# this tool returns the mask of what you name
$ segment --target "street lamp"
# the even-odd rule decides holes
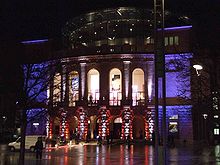
[[[197,76],[200,76],[202,74],[199,72],[203,69],[202,65],[196,64],[192,66],[194,67],[193,68],[196,70]]]

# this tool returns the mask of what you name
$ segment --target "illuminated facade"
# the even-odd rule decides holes
[[[70,139],[72,134],[79,134],[79,138],[85,140],[88,135],[93,139],[100,135],[105,140],[108,135],[112,136],[116,139],[144,139],[151,141],[153,136],[154,128],[154,50],[153,27],[153,13],[149,10],[130,8],[118,8],[92,12],[69,21],[63,29],[63,38],[66,49],[55,53],[59,57],[62,65],[58,73],[54,75],[54,79],[50,86],[49,95],[52,96],[49,101],[56,113],[49,113],[47,124],[47,134],[49,138],[65,136],[66,141]],[[165,28],[165,38],[164,38],[166,57],[167,119],[168,131],[174,134],[177,139],[191,141],[193,138],[191,104],[187,101],[191,98],[190,87],[190,78],[189,74],[190,60],[192,58],[191,43],[191,26],[184,24],[183,20],[182,25],[176,24]],[[161,119],[162,112],[159,112],[159,118]],[[161,120],[159,120],[159,125],[161,129]],[[169,16],[167,16],[167,22],[169,22]]]

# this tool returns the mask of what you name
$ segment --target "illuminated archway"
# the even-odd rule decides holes
[[[136,68],[132,73],[132,105],[135,106],[140,105],[138,104],[143,104],[144,102],[145,97],[144,96],[145,90],[144,85],[145,87],[144,80],[144,73],[142,69],[138,68]]]
[[[122,93],[122,75],[120,70],[116,68],[115,68],[111,70],[109,74],[109,85],[110,83],[109,89],[110,93],[109,94],[109,104],[112,106],[116,106],[121,105]]]
[[[78,128],[78,118],[75,116],[73,116],[68,119],[70,134],[70,139],[74,138],[74,136],[76,136]]]
[[[133,123],[133,135],[134,139],[144,139],[145,133],[145,121],[143,117],[141,116],[134,116]]]
[[[120,117],[114,119],[113,128],[113,135],[114,139],[120,139],[121,137],[122,122],[122,118]]]
[[[95,115],[89,117],[88,125],[88,129],[91,135],[91,139],[96,139],[97,134],[96,133],[97,116]]]

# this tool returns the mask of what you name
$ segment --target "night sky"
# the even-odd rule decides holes
[[[126,6],[153,8],[153,0],[85,0],[18,0],[5,0],[0,6],[0,18],[1,24],[0,31],[1,39],[27,40],[36,39],[49,38],[60,37],[61,28],[65,23],[69,19],[89,11],[106,8]],[[205,27],[199,30],[203,32],[209,31],[209,29],[219,30],[220,24],[220,0],[165,0],[165,9],[177,13],[185,14],[193,19],[193,22],[200,26],[204,26]]]
[[[9,84],[11,77],[7,75],[12,72],[12,75],[16,75],[17,68],[10,71],[10,69],[17,64],[17,60],[19,57],[15,48],[11,49],[11,44],[26,40],[42,39],[49,38],[61,38],[61,28],[69,19],[94,10],[107,8],[128,6],[139,7],[153,8],[153,0],[76,0],[4,0],[0,2],[0,55],[3,60],[0,61],[0,71],[0,75],[4,73],[4,84]],[[220,48],[220,0],[165,0],[165,9],[175,13],[187,15],[192,19],[192,23],[198,39],[200,47],[204,48],[207,47],[211,50],[215,50],[211,48]],[[1,89],[6,89],[5,86]]]

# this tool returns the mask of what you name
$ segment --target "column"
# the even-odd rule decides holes
[[[131,75],[130,77],[130,63],[132,62],[128,61],[123,61],[124,65],[124,77],[123,81],[124,80],[123,84],[124,84],[123,99],[124,100],[130,100],[131,92],[131,90],[130,85],[131,87],[130,79]]]
[[[86,76],[86,72],[85,68],[86,70],[85,66],[86,68],[86,63],[80,63],[81,72],[80,77],[80,92],[79,90],[80,96],[80,100],[83,100],[85,97],[85,90]]]

